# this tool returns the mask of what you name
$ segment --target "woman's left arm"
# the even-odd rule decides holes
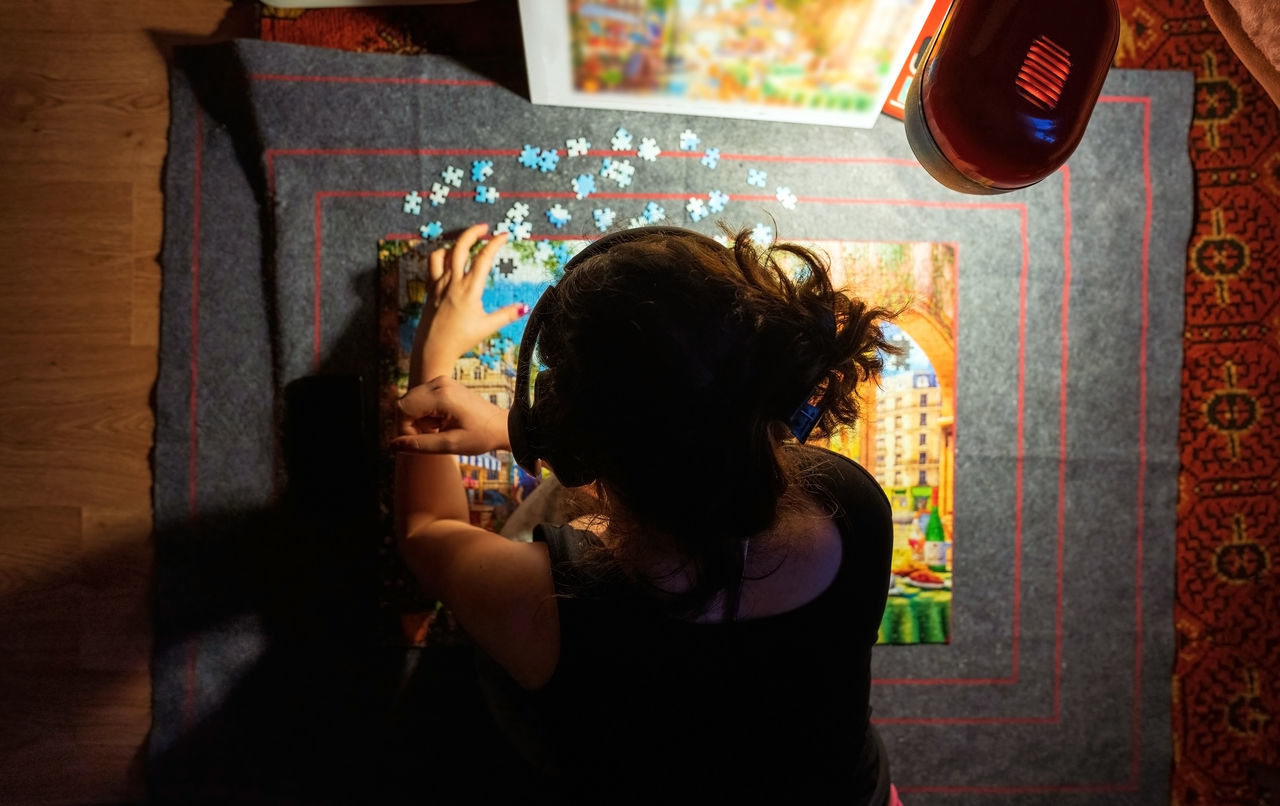
[[[487,314],[480,298],[494,258],[506,236],[493,237],[471,260],[471,250],[487,227],[479,224],[463,232],[451,250],[438,250],[430,255],[431,289],[415,338],[408,393],[400,400],[400,434],[392,443],[396,451],[394,521],[400,552],[427,595],[445,602],[478,645],[527,688],[535,688],[548,680],[558,657],[559,635],[548,554],[542,544],[514,542],[473,524],[456,454],[477,454],[508,447],[505,413],[451,378],[456,360],[483,338],[524,314],[523,306],[513,305]]]

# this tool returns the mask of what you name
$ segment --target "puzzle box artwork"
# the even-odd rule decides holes
[[[533,103],[775,120],[782,109],[788,121],[868,128],[874,124],[933,4],[932,0],[521,0],[520,7],[531,98]]]

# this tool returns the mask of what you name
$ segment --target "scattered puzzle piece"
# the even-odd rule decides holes
[[[786,209],[795,210],[797,202],[797,196],[791,192],[789,188],[783,186],[779,186],[776,191],[776,198]]]
[[[655,202],[651,201],[646,204],[641,217],[649,224],[656,224],[666,218],[665,210]]]
[[[429,199],[432,206],[436,207],[444,204],[448,197],[450,190],[449,186],[438,183],[433,183]]]
[[[680,150],[687,151],[692,151],[696,150],[700,142],[698,135],[689,129],[685,129],[680,135]]]
[[[594,177],[588,174],[581,174],[571,182],[576,198],[580,200],[586,198],[596,190],[596,186]]]
[[[493,172],[493,160],[477,160],[472,162],[471,179],[474,182],[484,182]]]
[[[642,138],[641,144],[637,152],[638,156],[643,159],[650,162],[654,162],[661,153],[661,149],[654,138],[647,138]]]
[[[752,241],[761,246],[767,246],[772,240],[772,229],[768,226],[758,222],[752,229],[751,237]]]
[[[611,139],[611,145],[614,151],[626,151],[632,149],[633,145],[633,136],[624,128],[620,127],[616,131],[614,135]]]
[[[443,229],[442,222],[438,221],[433,221],[428,224],[420,227],[419,231],[423,238],[430,240],[437,240],[443,233]]]
[[[530,211],[528,204],[521,202],[515,202],[509,209],[506,214],[507,220],[518,222],[524,221],[527,217]]]
[[[526,144],[521,151],[517,159],[523,167],[533,169],[537,169],[539,166],[540,149],[528,144]]]
[[[508,218],[498,223],[494,228],[494,233],[496,234],[504,232],[508,233],[513,241],[528,239],[531,232],[532,223],[526,221]]]
[[[597,227],[601,231],[606,231],[613,226],[616,215],[612,208],[605,208],[593,210],[593,218]]]
[[[569,157],[577,157],[586,155],[591,145],[584,137],[566,139],[566,152]]]
[[[763,188],[766,184],[767,172],[759,169],[748,169],[747,184]]]
[[[550,223],[558,229],[564,226],[572,217],[568,211],[558,203],[545,212]]]
[[[718,163],[720,156],[720,152],[718,148],[709,148],[705,150],[704,155],[700,160],[703,165],[711,169],[715,169]]]
[[[462,170],[454,166],[447,166],[441,173],[442,178],[444,179],[445,183],[454,187],[460,187],[464,175]]]
[[[640,216],[629,219],[628,224],[628,228],[636,228],[649,226],[649,222],[643,216]]]
[[[707,205],[710,212],[715,213],[721,213],[731,198],[720,190],[713,190],[708,195],[709,199]]]
[[[421,213],[421,208],[423,199],[421,195],[415,190],[404,196],[403,203],[403,212],[417,215]]]
[[[696,223],[709,215],[706,204],[698,197],[691,197],[685,207],[691,219]]]
[[[475,194],[475,201],[481,203],[494,204],[500,197],[500,192],[494,187],[481,184],[476,187]]]
[[[540,171],[545,173],[553,171],[556,169],[559,159],[559,152],[555,149],[548,149],[541,152],[537,162],[537,166]]]
[[[635,168],[628,159],[619,161],[606,159],[607,164],[604,168],[604,174],[609,178],[616,182],[619,186],[625,187],[629,185],[635,172]]]

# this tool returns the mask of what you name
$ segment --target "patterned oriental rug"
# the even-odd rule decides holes
[[[1280,284],[1275,277],[1280,265],[1280,112],[1226,44],[1199,0],[1119,0],[1123,29],[1116,67],[1192,71],[1196,80],[1195,106],[1188,145],[1194,170],[1195,218],[1187,251],[1183,378],[1179,422],[1181,464],[1177,514],[1176,661],[1171,682],[1174,764],[1170,801],[1176,804],[1255,804],[1263,795],[1264,782],[1280,764],[1280,620],[1266,616],[1280,611],[1280,430]],[[512,54],[519,49],[517,25],[495,27],[513,33],[511,42],[499,43],[477,22],[485,15],[515,14],[515,2],[482,2],[431,9],[319,9],[302,12],[262,9],[260,29],[262,39],[383,53],[508,53],[506,61],[492,57],[518,85],[521,66],[512,67]],[[475,41],[442,40],[441,30],[476,32]],[[443,17],[476,25],[439,25]]]

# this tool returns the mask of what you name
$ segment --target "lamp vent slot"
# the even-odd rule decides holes
[[[1041,36],[1031,46],[1020,70],[1016,84],[1022,96],[1043,109],[1052,110],[1058,103],[1070,72],[1070,53],[1046,36]]]

